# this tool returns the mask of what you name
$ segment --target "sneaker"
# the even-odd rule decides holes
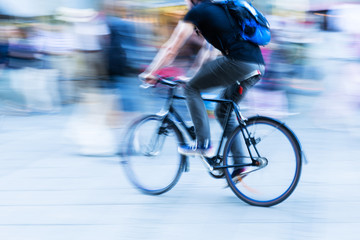
[[[209,145],[206,147],[201,146],[195,143],[196,144],[188,145],[182,145],[178,147],[178,152],[183,155],[192,156],[201,156],[210,157],[214,154],[213,153],[211,145]]]

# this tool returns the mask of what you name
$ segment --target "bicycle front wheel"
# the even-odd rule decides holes
[[[126,139],[122,156],[123,160],[122,162],[129,180],[141,191],[146,194],[157,195],[168,191],[176,185],[184,169],[186,157],[177,153],[178,146],[182,140],[182,136],[180,131],[172,121],[156,115],[150,115],[141,118],[133,123],[126,135]]]
[[[224,151],[224,165],[229,167],[225,171],[225,175],[228,183],[235,195],[244,201],[252,205],[269,207],[280,203],[289,197],[296,187],[300,177],[301,169],[301,147],[296,137],[292,131],[283,124],[274,119],[258,116],[249,119],[246,123],[246,128],[243,128],[245,136],[249,133],[249,137],[246,143],[243,139],[241,126],[237,128],[227,142]],[[246,165],[244,174],[239,178],[232,178],[231,174],[234,169],[231,165],[237,164],[240,160],[242,164]],[[242,156],[240,157],[232,152],[235,142],[242,138],[240,146],[244,149],[240,150]],[[251,159],[249,151],[246,147],[248,143],[253,159]]]

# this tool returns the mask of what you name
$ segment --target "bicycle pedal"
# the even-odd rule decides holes
[[[236,176],[233,178],[232,179],[235,184],[236,184],[242,181],[247,175],[245,174],[241,174],[237,176]]]
[[[237,184],[241,182],[242,182],[242,181],[247,175],[247,173],[241,173],[241,174],[236,176],[232,178],[232,181],[235,183],[233,184]],[[228,182],[227,185],[223,188],[228,188],[229,186]]]

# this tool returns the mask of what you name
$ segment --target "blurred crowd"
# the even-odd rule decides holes
[[[115,148],[112,129],[118,127],[125,113],[144,111],[143,99],[138,86],[137,74],[141,72],[152,59],[159,47],[167,38],[178,21],[186,11],[185,5],[168,5],[164,7],[155,5],[140,5],[133,2],[114,1],[97,10],[60,7],[50,16],[43,18],[13,20],[9,18],[0,25],[0,72],[2,95],[0,99],[1,111],[25,114],[52,113],[59,113],[64,106],[72,105],[74,110],[66,130],[76,143],[84,147],[81,152],[85,154],[113,153]],[[346,29],[341,29],[341,24],[334,20],[343,20],[345,10],[332,10],[320,15],[316,11],[303,13],[297,17],[281,14],[268,15],[272,31],[272,42],[262,49],[267,65],[265,76],[248,97],[244,105],[255,111],[277,116],[293,114],[291,98],[294,94],[323,96],[315,106],[332,116],[332,109],[324,110],[330,100],[338,103],[343,100],[346,107],[340,107],[346,111],[346,119],[351,119],[352,111],[359,111],[360,84],[358,79],[360,54],[360,33],[349,27],[349,21]],[[201,37],[194,34],[173,64],[172,73],[184,73],[191,64],[201,46]],[[342,66],[329,60],[341,59]],[[334,88],[337,92],[325,91]],[[341,80],[341,86],[336,85]],[[104,146],[99,146],[100,141]]]
[[[9,70],[11,86],[16,92],[24,96],[24,111],[56,111],[61,104],[72,102],[76,100],[84,89],[97,88],[112,88],[115,81],[114,77],[126,75],[134,70],[135,63],[131,62],[134,55],[138,55],[136,64],[141,68],[141,60],[147,56],[138,44],[141,40],[136,34],[137,29],[133,23],[124,21],[117,17],[104,14],[91,9],[81,9],[59,8],[53,22],[42,22],[38,21],[10,24],[1,27],[1,63],[3,69]],[[41,89],[48,91],[34,92]],[[125,48],[130,50],[125,53]]]
[[[146,39],[152,39],[148,35],[152,28],[140,23],[136,19],[128,20],[124,19],[119,16],[122,10],[122,6],[109,6],[102,11],[96,11],[92,9],[58,8],[54,15],[44,21],[40,19],[21,19],[13,22],[11,20],[0,26],[1,72],[1,113],[7,113],[26,115],[60,113],[67,106],[72,106],[73,111],[66,127],[66,135],[81,147],[79,151],[85,154],[100,154],[113,153],[115,149],[112,129],[118,127],[121,111],[124,105],[132,105],[122,101],[121,96],[131,95],[131,91],[121,94],[126,87],[119,88],[119,84],[127,85],[129,76],[137,74],[150,61],[156,50]]]

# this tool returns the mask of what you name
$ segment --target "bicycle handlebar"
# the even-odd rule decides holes
[[[181,80],[172,78],[168,78],[160,76],[157,76],[156,82],[155,84],[151,84],[147,83],[142,80],[144,82],[139,86],[142,88],[146,89],[152,87],[156,87],[157,82],[158,83],[169,86],[173,88],[179,86],[177,85],[186,84],[186,81]]]

